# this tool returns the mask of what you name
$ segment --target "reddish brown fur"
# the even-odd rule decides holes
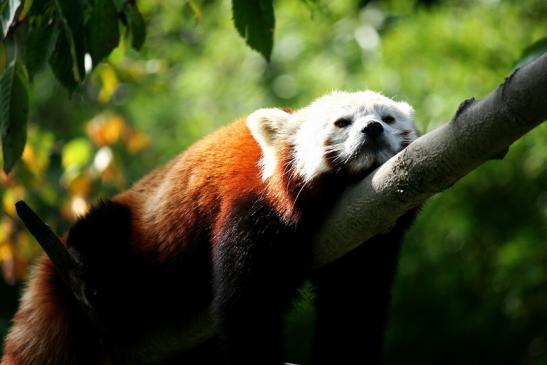
[[[188,150],[163,167],[156,170],[138,182],[130,189],[112,199],[129,207],[135,220],[133,227],[135,237],[139,238],[135,244],[138,249],[145,252],[152,249],[158,251],[167,256],[186,248],[180,245],[191,244],[200,229],[213,226],[213,237],[238,199],[254,193],[263,194],[278,211],[290,219],[293,209],[289,195],[282,182],[281,171],[267,184],[261,180],[258,162],[261,156],[260,148],[250,133],[243,118],[220,129],[191,146]]]
[[[239,199],[252,194],[262,195],[286,220],[297,220],[299,216],[292,201],[299,184],[292,180],[290,171],[290,148],[287,144],[280,146],[282,162],[273,177],[266,183],[262,180],[258,162],[261,156],[260,148],[242,119],[220,129],[196,143],[185,152],[164,166],[157,169],[139,181],[130,189],[114,197],[113,201],[127,206],[131,212],[132,246],[137,254],[145,256],[150,253],[162,255],[158,259],[163,260],[183,251],[205,234],[211,234],[213,244],[225,218]],[[71,295],[55,275],[51,262],[45,257],[39,261],[5,344],[5,352],[1,365],[82,364],[80,360],[72,358],[78,345],[93,346],[93,340],[83,339],[86,335],[85,324]],[[103,363],[100,360],[86,359],[85,364]]]
[[[1,364],[6,365],[90,364],[97,364],[99,360],[88,355],[99,353],[90,349],[96,348],[99,344],[92,338],[90,330],[78,309],[72,295],[59,280],[51,261],[43,255],[39,261],[32,276],[33,278],[21,301],[20,307],[13,320],[13,326],[6,339],[3,358]],[[79,357],[84,353],[88,356],[85,360]],[[88,347],[87,352],[83,347]]]

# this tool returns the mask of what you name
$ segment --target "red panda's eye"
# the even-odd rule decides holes
[[[337,127],[342,128],[346,127],[352,123],[351,119],[347,118],[340,118],[334,122],[334,125]]]
[[[389,115],[385,115],[383,116],[382,117],[382,121],[388,124],[391,124],[395,122],[395,118],[393,116]]]

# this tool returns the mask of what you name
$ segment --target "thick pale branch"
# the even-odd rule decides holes
[[[334,261],[374,235],[387,231],[403,213],[419,205],[433,195],[446,189],[481,164],[503,152],[512,143],[547,118],[547,53],[534,62],[513,72],[501,85],[484,99],[479,101],[470,98],[461,104],[452,121],[432,131],[421,137],[362,181],[347,190],[329,215],[322,229],[315,237],[314,262],[319,267]]]

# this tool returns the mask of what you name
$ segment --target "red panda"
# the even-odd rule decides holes
[[[164,323],[182,323],[211,304],[219,336],[219,348],[226,364],[282,364],[283,316],[302,281],[311,276],[317,288],[318,331],[314,353],[314,363],[330,363],[330,357],[361,356],[345,346],[360,341],[348,325],[371,327],[374,333],[361,337],[372,343],[369,358],[376,356],[387,299],[375,300],[375,291],[387,298],[399,245],[363,245],[366,256],[350,254],[351,264],[336,264],[311,274],[310,238],[330,205],[350,182],[363,176],[398,152],[417,137],[411,106],[370,91],[356,92],[333,92],[298,110],[260,109],[198,141],[185,152],[140,180],[130,189],[95,207],[69,230],[66,247],[84,269],[83,274],[91,289],[85,296],[96,310],[100,323],[107,328],[108,338],[102,338],[86,320],[69,290],[64,286],[47,256],[39,260],[24,294],[6,339],[1,365],[108,364],[109,349],[126,346]],[[392,238],[388,234],[371,240]],[[372,285],[360,291],[360,284]]]

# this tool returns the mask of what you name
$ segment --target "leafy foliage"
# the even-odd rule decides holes
[[[258,51],[268,60],[270,59],[273,42],[273,37],[275,21],[273,5],[271,0],[233,0],[233,11],[234,21],[236,28],[240,34],[246,41],[250,47]]]
[[[120,44],[120,28],[126,28],[125,33],[133,48],[140,49],[144,42],[146,33],[144,20],[134,0],[3,0],[0,4],[0,19],[4,41],[12,44],[19,54],[24,54],[25,64],[30,80],[49,63],[51,70],[58,80],[71,94],[79,88],[87,78],[87,73],[107,57]],[[245,0],[233,0],[234,25],[250,47],[258,51],[269,61],[273,45],[274,15],[272,0],[249,1]],[[197,20],[201,11],[196,1],[188,1]],[[3,54],[4,44],[0,42],[0,65],[5,62]],[[19,28],[26,28],[29,34],[24,34]],[[17,161],[21,154],[9,157]]]
[[[117,47],[119,40],[119,28],[117,16],[117,11],[112,0],[97,0],[90,14],[85,26],[86,43],[94,65],[96,65],[112,52],[112,50]]]
[[[275,47],[268,64],[257,52],[251,52],[234,29],[231,2],[161,0],[139,0],[136,24],[146,20],[146,43],[135,53],[140,26],[131,27],[128,12],[137,9],[132,1],[114,0],[119,19],[120,43],[81,83],[76,79],[72,63],[58,68],[58,73],[40,72],[62,48],[66,53],[63,59],[73,61],[69,46],[56,47],[65,30],[56,22],[57,33],[42,57],[28,56],[28,40],[34,29],[45,29],[49,18],[60,21],[50,0],[34,0],[26,16],[11,26],[7,37],[0,45],[0,72],[13,62],[16,33],[28,26],[28,37],[21,37],[25,66],[33,77],[27,140],[21,159],[10,174],[0,173],[0,263],[0,334],[5,331],[18,300],[17,288],[28,273],[29,265],[41,251],[17,220],[13,207],[16,200],[25,198],[60,234],[96,200],[111,197],[157,166],[169,160],[203,134],[266,105],[297,107],[332,89],[373,89],[395,98],[409,101],[416,109],[419,128],[425,132],[450,119],[459,102],[471,96],[479,98],[498,85],[518,62],[528,45],[534,45],[547,36],[545,25],[546,4],[543,0],[441,2],[432,7],[416,6],[419,1],[395,0],[368,3],[361,8],[357,0],[323,1],[275,1],[276,29]],[[545,238],[547,234],[547,125],[541,126],[514,144],[502,162],[490,162],[429,202],[425,207],[404,244],[386,341],[385,364],[398,364],[414,360],[424,364],[453,363],[514,363],[536,365],[547,363],[547,283]],[[288,344],[287,362],[305,363],[311,337],[312,301],[307,293],[287,320],[290,337],[299,339]],[[67,100],[65,88],[54,77],[69,76],[73,83],[73,97]]]
[[[59,28],[54,25],[54,23],[50,23],[42,26],[37,26],[30,29],[27,38],[25,53],[25,65],[31,79],[37,73],[41,71],[46,67],[48,60],[52,53],[55,45],[55,43],[59,36]]]
[[[26,128],[29,103],[27,75],[22,64],[18,62],[12,62],[5,70],[0,81],[0,120],[1,136],[4,164],[4,171],[9,172],[23,151],[26,140]]]
[[[145,25],[144,19],[134,3],[127,3],[124,7],[124,15],[126,20],[128,32],[131,38],[131,46],[137,50],[141,48],[144,43],[146,34]]]
[[[120,39],[120,28],[126,27],[126,34],[131,37],[133,46],[138,49],[143,45],[145,35],[143,19],[134,1],[92,0],[27,0],[23,2],[19,0],[6,0],[1,3],[1,17],[3,36],[0,51],[4,50],[6,44],[14,50],[9,56],[11,62],[17,58],[24,58],[24,65],[17,66],[27,69],[31,79],[48,64],[59,82],[71,93],[78,89],[87,78],[86,57],[90,57],[92,63],[95,67],[118,46]],[[23,151],[20,138],[16,141],[9,140],[13,134],[7,134],[3,140],[3,144],[10,144],[19,148],[4,147],[4,153],[10,150],[9,163],[4,166],[11,168]],[[6,96],[16,104],[25,105],[28,94],[20,93]],[[8,121],[12,125],[25,125],[16,120]],[[4,53],[0,52],[0,61],[2,62]],[[12,88],[7,91],[17,91]],[[15,99],[23,96],[21,100]],[[12,114],[6,116],[11,118]]]
[[[21,0],[7,0],[1,4],[0,9],[1,13],[0,17],[0,21],[3,35],[5,37],[9,31],[10,27],[14,21],[18,9],[21,5]]]

